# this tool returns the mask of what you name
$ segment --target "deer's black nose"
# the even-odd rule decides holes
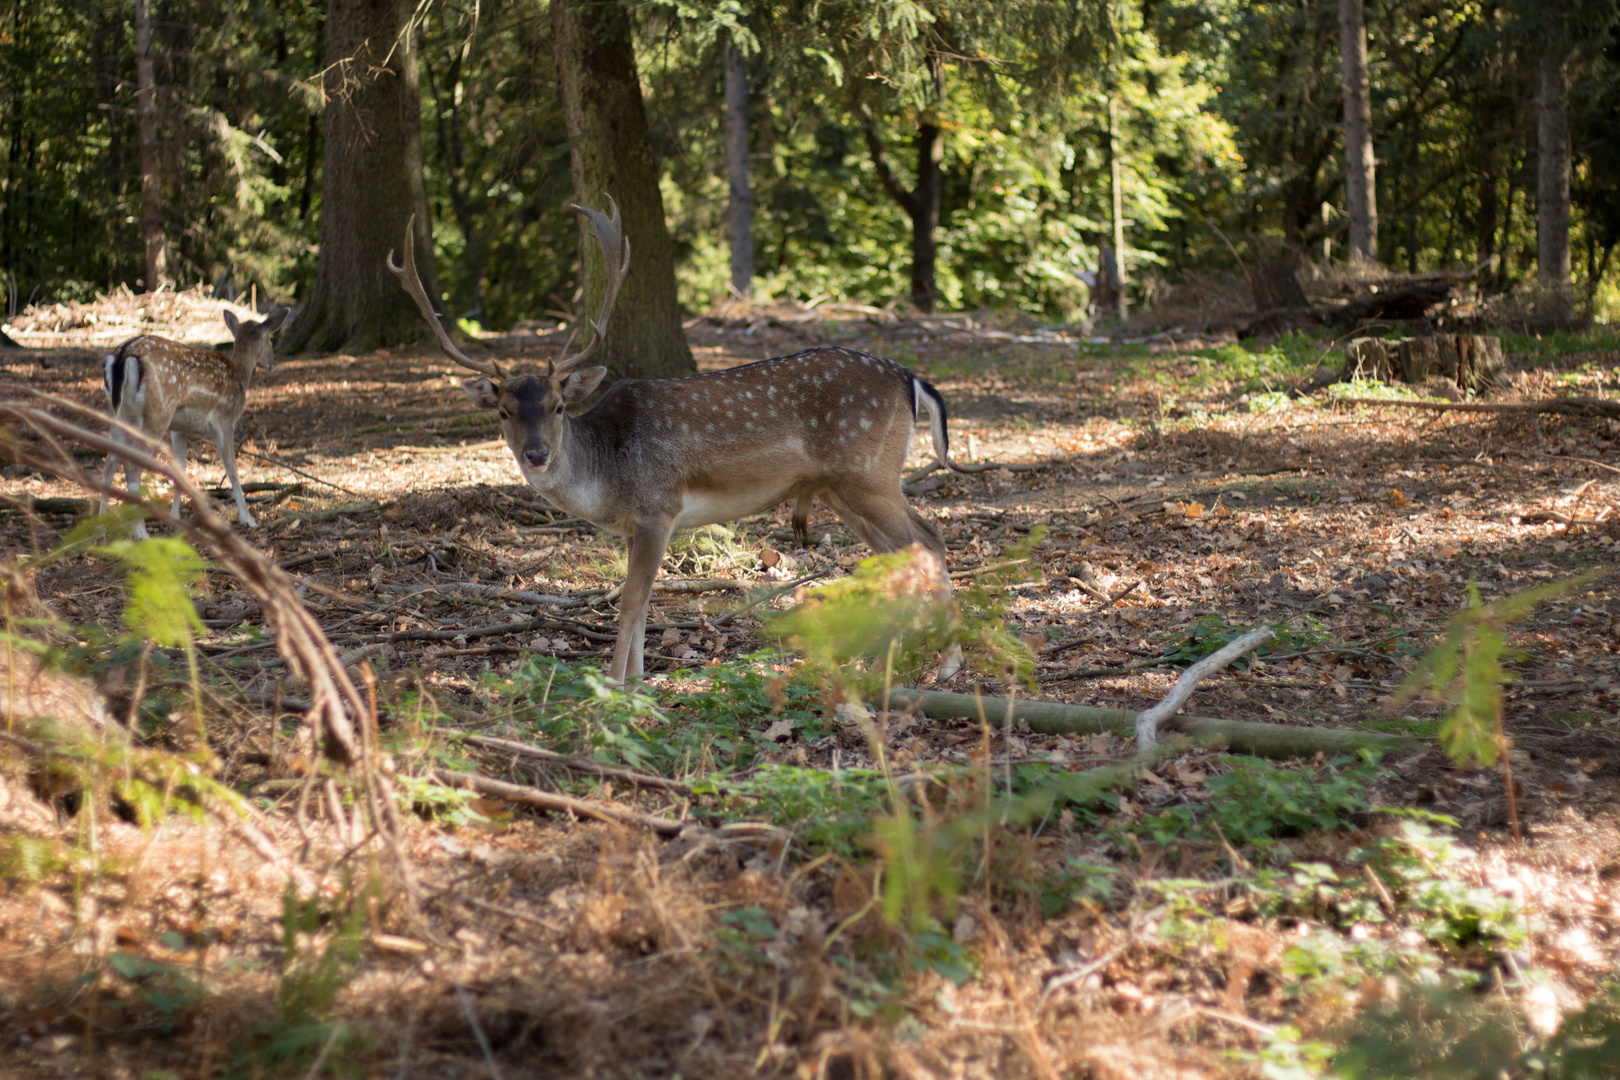
[[[528,448],[523,453],[523,457],[526,463],[534,468],[544,467],[549,458],[549,451],[544,445]]]

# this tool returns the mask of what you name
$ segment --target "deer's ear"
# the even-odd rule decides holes
[[[235,336],[240,330],[240,323],[234,314],[228,309],[222,309],[222,318],[229,331]]]
[[[499,386],[491,380],[486,378],[463,381],[462,388],[469,399],[476,407],[483,409],[493,409],[497,407],[499,396]]]
[[[595,366],[573,372],[562,380],[561,395],[565,403],[574,404],[582,400],[595,390],[607,373],[607,368],[600,366]]]
[[[273,333],[280,329],[287,319],[291,309],[285,308],[275,310],[265,318],[260,325],[262,330],[266,333]]]

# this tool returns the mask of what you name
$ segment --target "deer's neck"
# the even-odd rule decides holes
[[[257,356],[252,354],[244,355],[240,348],[234,348],[230,356],[230,366],[238,383],[244,391],[251,389],[256,375],[258,365]]]

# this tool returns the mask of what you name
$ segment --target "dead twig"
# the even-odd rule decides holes
[[[1131,592],[1144,583],[1140,579],[1112,595],[1102,594],[1100,598],[1104,601],[1098,608],[1076,622],[1076,626],[1084,625],[1115,605]],[[1089,638],[1077,638],[1067,642],[1041,650],[1037,655],[1043,657],[1066,651],[1086,643]]]
[[[1155,746],[1159,725],[1175,713],[1196,688],[1197,684],[1210,673],[1220,670],[1248,651],[1274,636],[1274,631],[1268,627],[1261,627],[1233,640],[1216,652],[1189,666],[1166,697],[1157,705],[1140,713],[1135,723],[1138,750]]]
[[[575,772],[621,780],[639,787],[666,790],[682,795],[689,795],[693,792],[690,785],[666,778],[605,765],[587,759],[548,750],[525,743],[496,737],[467,734],[459,737],[465,742],[489,749],[558,765]]]
[[[684,822],[601,803],[596,803],[534,788],[453,770],[436,769],[424,773],[423,778],[453,789],[470,790],[480,794],[538,808],[616,824],[646,828],[662,836],[676,836],[686,827]]]
[[[1544,399],[1534,402],[1514,403],[1451,402],[1420,400],[1348,397],[1332,399],[1332,404],[1353,404],[1413,408],[1444,412],[1465,412],[1511,414],[1553,413],[1579,416],[1620,418],[1620,402],[1590,397],[1575,397]]]

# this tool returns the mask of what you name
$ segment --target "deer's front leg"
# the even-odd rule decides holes
[[[618,682],[643,675],[645,628],[653,583],[671,533],[670,523],[666,519],[638,526],[630,538],[628,548],[628,571],[621,597],[619,630],[609,671],[610,680]]]

